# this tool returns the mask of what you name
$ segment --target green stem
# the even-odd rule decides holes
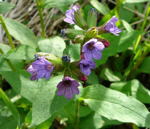
[[[0,99],[2,99],[5,104],[11,112],[14,118],[17,122],[18,124],[18,129],[20,126],[20,116],[18,111],[16,107],[11,101],[3,90],[4,89],[0,88]]]
[[[142,50],[144,50],[140,48],[137,52],[137,49],[142,38],[143,34],[140,34],[137,39],[135,45],[133,46],[133,50],[135,54],[135,55],[132,56],[131,59],[132,60],[129,65],[125,72],[124,76],[124,80],[126,80],[128,77],[133,71],[133,69],[137,69],[137,68],[141,62],[142,59],[138,59],[137,61],[137,57],[139,57],[144,59],[144,54],[142,54]],[[147,18],[150,12],[149,2],[146,9],[146,13],[144,18],[144,22],[142,23],[141,32],[143,32],[147,22]],[[141,54],[141,57],[140,56]],[[138,66],[135,66],[136,65]]]
[[[146,12],[143,23],[142,22],[141,30],[139,30],[143,33],[144,31],[145,26],[146,26],[148,16],[149,16],[150,11],[149,2],[147,5]],[[142,35],[144,34],[140,34],[138,37],[133,49],[134,51],[135,53],[136,51],[138,46],[142,38]]]
[[[7,63],[12,70],[12,71],[16,71],[16,70],[10,61],[11,60],[5,59]],[[5,53],[3,51],[0,47],[0,53],[3,54]]]
[[[149,47],[146,46],[144,49],[144,52],[143,52],[140,50],[138,51],[134,57],[132,62],[130,64],[128,68],[125,73],[124,78],[125,81],[129,76],[133,75],[134,72],[135,74],[134,70],[135,72],[143,61],[146,56],[149,52],[149,50],[150,52]]]
[[[142,63],[144,59],[149,52],[150,51],[148,47],[146,47],[143,53],[139,58],[138,56],[138,59],[131,70],[129,74],[131,76],[134,72],[134,70],[135,72]]]
[[[80,107],[80,103],[79,100],[76,100],[75,105],[76,106],[75,109],[75,118],[74,129],[79,129],[79,119],[80,115],[79,111]]]
[[[15,45],[13,43],[11,35],[10,35],[5,23],[2,16],[0,14],[0,21],[2,26],[6,33],[6,35],[9,41],[9,43],[11,47],[11,48],[15,48]]]
[[[45,38],[46,38],[45,25],[43,15],[43,8],[41,8],[41,5],[39,0],[36,0],[37,7],[40,19],[41,29],[42,29],[41,32],[41,36]]]

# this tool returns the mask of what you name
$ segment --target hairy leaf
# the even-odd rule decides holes
[[[42,52],[48,52],[55,55],[55,56],[62,57],[63,53],[64,48],[65,50],[65,45],[66,47],[64,40],[60,37],[56,36],[49,39],[44,39],[39,41],[38,43],[39,47]]]
[[[142,127],[150,127],[150,123],[147,122],[147,119],[149,119],[149,112],[144,105],[139,101],[134,98],[128,97],[126,95],[114,90],[112,90],[108,88],[106,88],[101,85],[94,85],[86,88],[85,87],[82,95],[83,99],[83,101],[87,104],[88,104],[91,109],[97,112],[103,116],[111,120],[117,120],[121,122],[132,123]]]
[[[150,90],[146,89],[138,80],[131,80],[133,81],[124,82],[120,82],[112,83],[111,86],[112,89],[117,90],[124,93],[129,96],[132,96],[136,98],[142,102],[145,103],[150,103]]]
[[[24,25],[14,20],[10,19],[6,18],[8,19],[5,19],[5,23],[10,34],[17,40],[22,44],[30,46],[36,48],[37,46],[37,40],[33,32],[28,28]]]
[[[65,105],[68,101],[64,97],[58,96],[56,94],[56,85],[61,81],[62,77],[62,75],[54,77],[53,77],[48,81],[47,81],[44,79],[42,79],[38,81],[31,81],[28,74],[25,72],[18,73],[16,72],[10,72],[4,71],[6,72],[1,72],[1,73],[5,79],[9,82],[16,92],[21,94],[24,97],[29,100],[32,104],[32,126],[41,124],[43,122],[51,117]]]

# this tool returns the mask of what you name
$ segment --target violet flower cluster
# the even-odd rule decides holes
[[[80,71],[82,72],[80,80],[84,82],[86,82],[87,78],[87,76],[89,76],[92,70],[96,68],[95,60],[98,60],[102,58],[102,51],[107,47],[110,45],[108,41],[103,39],[91,38],[93,39],[91,39],[83,44],[81,52],[81,59],[79,63]],[[37,80],[41,78],[49,79],[50,78],[55,66],[49,61],[44,57],[39,57],[37,56],[35,60],[27,69],[27,70],[31,75],[31,80]],[[78,90],[79,84],[79,82],[72,78],[67,75],[65,75],[61,82],[58,83],[57,88],[58,88],[57,93],[58,96],[63,96],[67,98],[67,99],[71,99],[75,94],[79,94],[79,88]],[[121,31],[116,25],[116,23],[118,20],[114,15],[106,24],[99,28],[102,28],[102,31],[111,33],[115,35],[118,35]],[[67,10],[66,13],[64,21],[70,24],[76,24],[76,20],[75,13],[76,12],[81,8],[77,5],[75,5],[70,8],[72,9]],[[62,61],[64,65],[69,64],[70,62],[70,58],[67,54],[62,57]]]
[[[31,80],[37,80],[41,78],[44,78],[49,79],[54,68],[54,67],[51,62],[50,62],[43,57],[38,57],[37,60],[30,65],[27,70],[32,76],[31,75]]]
[[[90,76],[91,70],[92,68],[93,70],[96,66],[95,63],[93,59],[99,60],[99,58],[100,60],[102,56],[102,52],[105,47],[103,43],[94,38],[92,39],[91,39],[84,44],[82,48],[83,58],[82,60],[81,58],[80,65],[80,69],[82,73],[88,76],[89,74]]]
[[[27,70],[31,75],[31,80],[37,80],[41,78],[49,79],[51,76],[52,71],[53,73],[54,67],[51,62],[50,62],[46,59],[43,57],[37,57],[35,61],[27,68]],[[75,80],[73,78],[66,76],[68,77],[64,77],[64,78],[57,86],[58,90],[57,95],[62,96],[60,95],[64,95],[67,99],[71,99],[74,95],[75,94],[79,94],[79,88],[78,90],[79,83]],[[66,61],[66,56],[65,56],[61,59],[67,62],[68,62],[68,58]],[[64,59],[65,57],[65,60]]]

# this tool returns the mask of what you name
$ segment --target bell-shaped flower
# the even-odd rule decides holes
[[[65,77],[64,78],[57,86],[58,89],[57,94],[59,96],[64,96],[68,99],[71,99],[75,94],[79,94],[79,88],[78,90],[79,83],[77,81],[70,77],[67,76]]]
[[[118,36],[121,31],[116,25],[116,23],[118,20],[119,19],[115,16],[113,16],[104,26],[104,30],[117,36]]]
[[[44,78],[49,79],[54,68],[54,67],[51,62],[50,62],[43,57],[38,57],[36,61],[35,61],[29,66],[27,70],[32,76],[31,75],[31,80],[37,80],[41,78]]]

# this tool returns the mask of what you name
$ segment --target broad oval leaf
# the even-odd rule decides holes
[[[68,103],[68,100],[61,96],[57,96],[56,93],[57,87],[56,87],[58,83],[62,80],[63,76],[61,75],[53,77],[49,80],[42,79],[38,81],[31,81],[29,75],[25,72],[18,73],[16,72],[5,71],[0,73],[6,79],[16,92],[21,94],[21,96],[22,96],[29,100],[32,104],[32,126],[38,125],[54,115],[54,113],[58,112],[60,110],[64,107],[64,105]]]
[[[19,46],[19,47],[15,49],[10,52],[9,53],[6,57],[7,59],[12,60],[24,60],[28,61],[29,60],[33,60],[34,58],[35,53],[36,55],[36,50],[35,49],[30,47],[26,45],[21,45],[23,46]]]
[[[149,112],[144,105],[139,101],[134,98],[128,97],[126,95],[114,90],[107,88],[106,88],[101,85],[94,85],[86,88],[84,88],[84,90],[82,94],[83,100],[86,104],[88,104],[91,109],[97,112],[103,116],[111,120],[117,120],[121,122],[132,123],[133,123],[141,127],[150,127],[150,123],[147,122],[147,119],[149,119]]]
[[[111,88],[115,90],[117,90],[124,93],[129,96],[132,96],[144,103],[150,104],[150,90],[146,89],[138,80],[131,80],[133,81],[123,82],[116,82],[111,84]]]
[[[38,42],[39,48],[42,52],[46,52],[56,55],[54,56],[62,57],[63,53],[64,50],[66,46],[64,40],[60,37],[56,36],[48,39],[43,39]]]
[[[8,19],[4,19],[5,23],[10,34],[17,40],[22,44],[30,46],[36,48],[37,46],[37,39],[32,31],[24,25],[14,20],[10,19],[6,18]]]

